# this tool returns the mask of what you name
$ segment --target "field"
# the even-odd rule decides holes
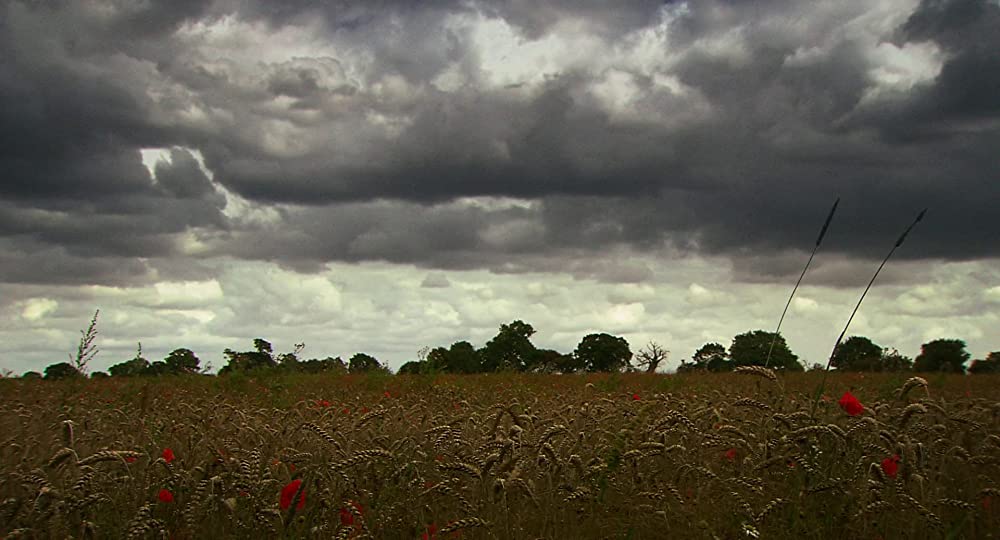
[[[0,536],[4,538],[449,538],[556,539],[579,538],[995,538],[1000,532],[1000,381],[992,376],[832,374],[813,414],[813,395],[822,376],[814,373],[779,376],[763,371],[733,374],[538,376],[249,376],[65,381],[0,380]],[[837,402],[849,390],[865,407],[854,416]]]

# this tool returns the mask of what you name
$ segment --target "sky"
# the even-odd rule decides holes
[[[102,369],[134,357],[138,343],[150,361],[184,346],[219,369],[224,349],[249,350],[259,336],[284,353],[303,342],[306,359],[369,353],[396,369],[423,349],[466,340],[479,347],[516,318],[535,327],[534,344],[570,353],[585,335],[602,331],[626,338],[635,352],[652,339],[670,351],[669,370],[707,341],[729,345],[735,335],[755,329],[773,330],[833,200],[841,199],[835,218],[781,328],[791,348],[808,364],[825,361],[863,289],[899,235],[921,209],[929,209],[879,277],[848,331],[914,357],[933,338],[964,339],[974,359],[1000,348],[1000,3],[995,0],[705,0],[694,2],[565,0],[453,1],[87,0],[9,0],[0,6],[0,367],[18,373],[66,360],[98,308],[98,353],[90,369]]]

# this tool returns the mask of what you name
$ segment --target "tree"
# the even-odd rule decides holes
[[[303,372],[308,373],[333,372],[339,374],[347,373],[347,364],[339,357],[327,357],[321,360],[315,359],[311,359],[297,363],[297,369]]]
[[[893,372],[908,371],[912,369],[913,363],[912,359],[899,353],[899,351],[893,348],[884,348],[882,352],[880,362],[882,371]]]
[[[67,362],[62,362],[50,365],[45,368],[44,373],[44,379],[49,380],[54,380],[70,378],[82,377],[83,375],[74,365]]]
[[[283,353],[277,356],[277,364],[284,369],[290,371],[299,371],[301,366],[300,365],[299,356],[305,347],[305,343],[299,343],[294,345],[293,351],[288,353]]]
[[[861,336],[852,336],[840,344],[835,351],[830,364],[839,370],[846,371],[880,371],[883,348],[873,343],[869,338]]]
[[[109,368],[109,372],[112,377],[122,377],[139,376],[145,374],[150,365],[148,361],[140,356],[134,358],[114,365]]]
[[[485,345],[479,352],[482,363],[482,370],[487,372],[506,371],[523,371],[530,357],[536,350],[535,346],[530,342],[530,337],[536,332],[531,325],[519,320],[515,320],[509,324],[501,325],[498,334]]]
[[[959,373],[965,373],[965,362],[969,360],[970,355],[965,349],[966,345],[964,341],[957,339],[939,339],[921,345],[921,352],[914,361],[914,371],[921,372],[935,372],[939,371]]]
[[[21,379],[34,380],[42,379],[42,374],[36,371],[28,371],[21,375]]]
[[[420,361],[408,361],[401,366],[397,372],[398,375],[413,375],[424,374],[426,367],[426,362]]]
[[[364,353],[358,353],[351,357],[348,363],[348,373],[363,373],[387,370],[377,359]]]
[[[481,371],[481,362],[479,354],[475,349],[472,344],[466,341],[460,341],[452,344],[449,349],[438,347],[430,350],[426,355],[427,369],[451,373],[475,373]]]
[[[227,348],[223,354],[227,357],[228,361],[227,365],[220,370],[219,374],[224,375],[234,371],[247,371],[262,368],[274,368],[277,364],[272,355],[273,349],[270,343],[263,339],[259,338],[253,340],[255,351],[237,352]]]
[[[777,369],[786,369],[792,371],[803,371],[804,369],[797,361],[798,357],[789,348],[783,337],[778,334],[775,341],[775,333],[762,330],[755,330],[735,336],[729,350],[729,355],[735,366],[763,366],[773,339],[774,347],[772,352],[770,365]]]
[[[694,353],[691,364],[684,363],[678,368],[678,372],[683,372],[695,370],[705,370],[715,372],[731,371],[734,367],[733,362],[729,359],[729,355],[724,346],[716,342],[711,342],[705,344]]]
[[[148,372],[150,364],[142,355],[141,342],[137,346],[137,352],[133,359],[111,366],[109,369],[111,376],[121,377],[122,376],[135,376],[152,374]]]
[[[90,377],[92,379],[102,379],[109,378],[109,374],[102,371],[93,371],[95,372],[91,372]]]
[[[669,355],[669,351],[664,348],[654,341],[650,341],[647,345],[636,353],[636,363],[639,367],[644,369],[647,373],[654,373],[661,363],[665,362]]]
[[[614,336],[604,333],[587,335],[581,340],[573,354],[585,367],[589,372],[618,372],[628,366],[629,362],[633,356],[628,343],[624,338]]]
[[[168,354],[164,361],[167,367],[167,372],[178,374],[186,374],[197,373],[199,369],[200,360],[191,350],[184,348],[178,348]]]
[[[988,354],[986,358],[974,360],[968,369],[969,373],[976,374],[1000,373],[1000,351],[995,351]]]

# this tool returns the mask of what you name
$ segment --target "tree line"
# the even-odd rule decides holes
[[[643,371],[653,373],[667,361],[670,352],[653,340],[634,353],[625,338],[605,333],[586,334],[571,354],[537,347],[530,341],[536,330],[524,321],[516,320],[500,326],[497,334],[478,349],[467,341],[458,341],[447,347],[424,348],[418,355],[418,360],[407,362],[398,369],[398,374],[456,373],[461,374],[506,372],[555,373]],[[891,372],[900,371],[970,373],[1000,373],[1000,352],[991,352],[983,359],[971,360],[964,341],[957,339],[939,339],[923,344],[919,355],[912,359],[892,348],[879,346],[865,336],[852,336],[837,347],[830,360],[830,366],[840,371]],[[735,336],[728,348],[717,342],[705,343],[688,359],[682,359],[677,372],[726,372],[742,366],[767,366],[779,371],[800,372],[806,369],[781,335],[762,330],[753,330]],[[301,359],[304,344],[297,344],[289,353],[276,353],[270,342],[257,337],[251,350],[237,351],[227,348],[223,353],[227,363],[219,370],[219,375],[261,370],[290,373],[392,373],[387,365],[370,355],[359,352],[345,362],[339,357]],[[106,373],[96,370],[90,377],[123,377],[207,374],[212,366],[202,367],[200,360],[189,348],[177,348],[160,361],[151,362],[143,357],[141,343],[134,357],[111,366]],[[86,376],[86,363],[96,355],[96,312],[90,327],[82,335],[76,357],[70,355],[70,361],[49,365],[42,374],[32,371],[23,374],[27,378],[57,379]],[[810,370],[825,369],[825,365],[814,363]]]

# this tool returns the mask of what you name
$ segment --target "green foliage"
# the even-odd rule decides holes
[[[966,345],[964,341],[957,339],[939,339],[921,345],[921,352],[914,361],[914,371],[921,372],[942,372],[965,373],[965,362],[969,360],[970,355],[965,349]]]
[[[735,367],[733,363],[729,358],[729,355],[724,346],[715,342],[711,342],[705,344],[694,353],[691,363],[683,362],[678,369],[678,373],[682,373],[696,370],[717,372],[732,371]]]
[[[515,320],[509,324],[501,325],[498,334],[488,342],[479,352],[482,363],[482,371],[487,372],[510,371],[524,371],[529,359],[536,351],[535,347],[530,341],[530,337],[536,332],[531,325],[519,320]]]
[[[586,370],[592,372],[619,372],[629,365],[632,355],[628,342],[623,338],[604,333],[586,335],[578,345],[573,355]]]
[[[783,369],[791,371],[803,371],[803,367],[798,362],[798,357],[789,348],[783,337],[779,333],[774,341],[775,333],[762,330],[755,330],[735,336],[729,350],[729,355],[735,367],[746,366],[763,366],[773,339],[774,345],[771,355],[771,366],[777,369]]]
[[[470,342],[460,341],[452,344],[449,349],[437,347],[427,353],[425,370],[449,373],[475,373],[481,371],[481,361],[480,356]]]
[[[882,352],[881,361],[881,371],[898,372],[911,370],[913,366],[913,360],[907,356],[901,355],[897,349],[884,348]]]
[[[220,375],[225,375],[235,371],[249,371],[264,368],[273,368],[278,365],[273,356],[273,350],[270,343],[260,338],[253,340],[255,351],[237,352],[227,348],[224,352],[228,362],[219,372]]]
[[[989,353],[985,359],[978,359],[973,361],[969,368],[968,373],[977,374],[1000,373],[1000,351],[996,351]]]
[[[852,336],[837,347],[831,361],[831,366],[844,371],[880,371],[883,348],[872,342],[869,338],[861,336]]]
[[[53,380],[73,378],[80,378],[84,376],[75,366],[67,362],[60,362],[62,363],[53,364],[46,367],[44,373],[44,379],[49,380]]]
[[[36,380],[42,378],[42,374],[36,371],[28,371],[23,373],[21,377],[22,379],[31,380]]]
[[[197,373],[199,369],[200,360],[191,350],[184,348],[178,348],[171,352],[164,360],[169,372],[178,374],[189,373]]]
[[[353,374],[358,373],[367,373],[381,371],[388,371],[388,368],[384,366],[375,358],[364,353],[358,353],[351,357],[348,363],[348,372]]]
[[[141,346],[135,357],[130,360],[114,365],[109,368],[109,372],[111,376],[118,377],[137,376],[149,374],[147,371],[150,366],[150,362],[141,356]]]

